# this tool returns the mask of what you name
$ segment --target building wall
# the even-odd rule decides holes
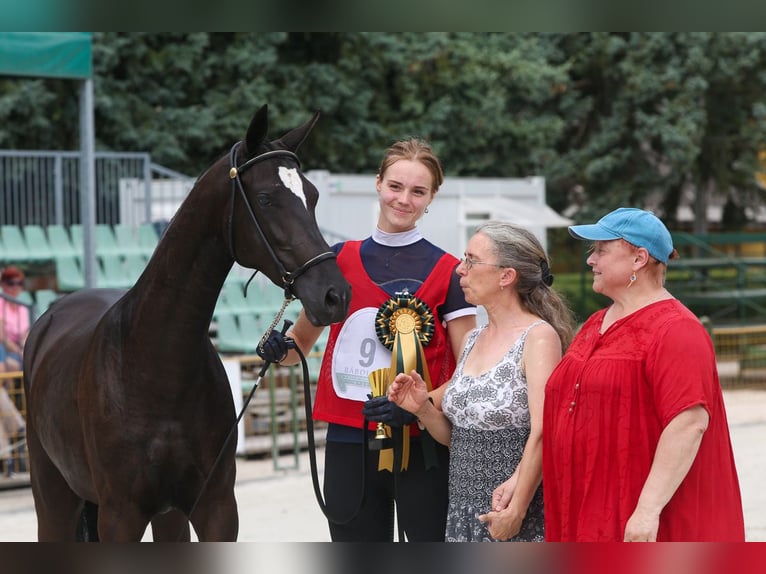
[[[447,251],[459,257],[463,254],[466,244],[478,223],[487,219],[500,219],[513,220],[528,227],[546,247],[546,224],[541,224],[547,216],[549,223],[555,220],[555,215],[545,203],[545,180],[541,177],[510,179],[468,178],[453,178],[447,177],[431,206],[419,223],[419,227],[426,238]],[[336,235],[338,239],[361,239],[370,235],[377,221],[378,205],[374,175],[344,175],[316,169],[305,174],[320,192],[316,213],[319,227]],[[519,218],[519,213],[508,213],[515,207],[510,201],[522,203],[540,214],[539,218]],[[567,224],[568,220],[560,218],[557,226]]]

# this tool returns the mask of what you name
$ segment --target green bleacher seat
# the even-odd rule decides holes
[[[99,266],[100,272],[97,278],[97,286],[107,288],[128,288],[132,286],[131,282],[121,259],[118,254],[104,254],[98,257],[100,264]]]
[[[132,226],[125,224],[115,224],[113,227],[116,242],[119,247],[120,252],[125,255],[144,254],[145,250],[139,243],[134,229]]]
[[[83,256],[82,248],[76,249],[67,230],[63,225],[57,224],[50,224],[46,229],[50,246],[53,252],[54,259],[58,256],[70,257],[71,256]]]
[[[78,257],[73,255],[59,255],[55,257],[56,271],[56,275],[58,286],[58,291],[65,292],[74,291],[85,287],[84,275]]]
[[[131,286],[136,282],[143,272],[148,262],[146,256],[138,253],[126,253],[124,260],[124,265],[126,274]]]
[[[279,310],[284,302],[284,291],[272,283],[262,283],[259,290],[254,290],[248,297],[251,301],[251,306],[255,311],[264,316],[273,317]],[[292,319],[293,315],[297,316],[297,314],[300,310],[300,303],[294,300],[286,309],[285,313],[287,317]]]
[[[84,235],[83,226],[80,224],[74,224],[69,227],[69,233],[71,238],[71,242],[78,254],[82,254],[84,249]]]
[[[214,318],[218,318],[222,315],[232,315],[234,314],[228,306],[225,298],[222,292],[218,297],[214,311]]]
[[[222,294],[225,300],[225,305],[231,313],[237,314],[250,312],[253,310],[250,302],[245,297],[242,290],[242,284],[235,282],[225,282],[222,290]]]
[[[49,243],[48,239],[42,226],[33,224],[23,226],[23,233],[29,252],[29,260],[35,262],[40,262],[51,261],[53,258],[53,252]]]
[[[156,247],[159,240],[156,229],[152,223],[141,223],[137,229],[137,238],[139,246],[142,248],[142,252],[146,255],[151,255]]]
[[[255,313],[243,313],[238,315],[239,330],[242,340],[242,348],[243,352],[251,353],[255,352],[258,344],[265,331],[268,324],[264,324]]]
[[[95,227],[95,248],[97,255],[117,255],[122,253],[111,227],[107,224],[97,224]]]
[[[217,330],[217,344],[219,352],[228,353],[240,353],[244,352],[243,339],[236,321],[236,317],[232,314],[224,314],[216,318]]]
[[[42,315],[59,296],[53,289],[39,289],[34,293],[35,297],[36,316],[35,319]]]
[[[2,225],[0,228],[0,236],[2,239],[4,250],[4,261],[9,262],[30,262],[30,257],[29,250],[19,227],[14,225]]]

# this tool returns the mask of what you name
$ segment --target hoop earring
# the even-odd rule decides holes
[[[630,277],[629,278],[629,283],[626,288],[630,288],[632,285],[637,279],[637,277],[635,273],[632,273]]]
[[[429,213],[428,207],[426,207],[424,211],[424,213]]]

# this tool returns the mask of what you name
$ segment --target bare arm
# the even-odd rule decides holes
[[[325,327],[322,326],[318,327],[313,325],[306,316],[302,309],[294,325],[287,331],[286,335],[292,338],[305,357],[309,353],[318,339]],[[295,349],[290,349],[286,357],[280,364],[288,366],[300,363],[300,357]]]
[[[388,393],[388,398],[402,408],[414,414],[418,417],[420,424],[426,428],[433,438],[442,444],[449,446],[451,437],[451,423],[436,405],[436,399],[440,405],[445,385],[432,392],[437,395],[433,402],[428,399],[433,397],[428,393],[426,384],[417,371],[413,370],[408,374],[400,372],[389,386]]]
[[[452,320],[447,323],[447,333],[453,354],[456,360],[458,360],[465,346],[468,334],[476,327],[476,315],[467,315]]]
[[[700,404],[680,412],[670,421],[661,434],[650,471],[642,489],[635,510],[627,522],[623,541],[656,541],[660,513],[672,497],[687,474],[696,456],[709,420],[709,414]]]
[[[518,534],[530,503],[542,479],[542,428],[544,389],[549,376],[561,358],[561,346],[558,334],[548,325],[540,325],[530,332],[524,348],[523,360],[526,374],[530,417],[530,432],[519,464],[511,477],[498,487],[493,494],[492,511],[479,517],[481,521],[488,522],[489,532],[495,539],[506,540]]]

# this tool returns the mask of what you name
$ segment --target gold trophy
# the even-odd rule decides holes
[[[371,372],[368,375],[372,393],[372,398],[383,396],[386,394],[389,383],[389,378],[390,368],[382,368]],[[385,427],[385,423],[378,422],[373,442],[368,446],[372,450],[379,450],[389,447],[390,440],[390,436]]]

